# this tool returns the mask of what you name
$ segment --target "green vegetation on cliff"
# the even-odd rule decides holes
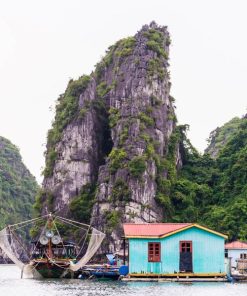
[[[6,224],[10,224],[27,219],[32,218],[32,207],[34,200],[34,198],[38,188],[38,186],[35,179],[30,173],[22,162],[22,160],[18,148],[14,145],[8,140],[0,136],[0,202],[1,206],[0,213],[0,228],[3,228]]]
[[[214,158],[216,158],[221,150],[232,136],[237,132],[240,125],[241,125],[242,121],[239,117],[234,117],[233,119],[226,123],[221,127],[216,128],[215,130],[211,132],[208,140],[209,144],[207,148],[205,149],[205,153],[211,154],[210,155]]]
[[[208,154],[201,155],[193,148],[189,147],[185,148],[184,163],[183,167],[179,173],[176,182],[172,185],[171,195],[173,207],[173,212],[171,217],[172,221],[197,222],[213,228],[229,235],[229,239],[247,239],[247,197],[247,118],[231,120],[228,124],[223,126],[223,130],[218,130],[218,135],[224,134],[224,139],[228,139],[223,143],[216,159],[211,158]],[[229,134],[225,133],[225,128],[236,124],[238,125],[238,129],[232,128],[227,130]]]
[[[83,186],[78,196],[77,196],[70,202],[69,207],[71,213],[74,219],[77,221],[90,224],[90,221],[91,213],[93,205],[95,200],[96,188],[95,184],[88,184]]]
[[[78,106],[79,97],[83,90],[84,91],[88,84],[90,80],[89,76],[84,75],[77,80],[70,80],[68,84],[67,88],[64,94],[60,95],[57,101],[56,110],[56,115],[52,127],[48,132],[47,141],[46,162],[46,166],[43,172],[44,176],[47,177],[51,176],[55,162],[57,158],[57,154],[55,148],[56,143],[61,139],[62,133],[64,129],[76,116],[80,117],[85,115],[85,110],[80,113]]]

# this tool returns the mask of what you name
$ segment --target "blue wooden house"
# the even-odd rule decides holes
[[[162,223],[140,224],[129,224],[123,224],[125,237],[129,242],[129,272],[130,276],[191,276],[191,275],[201,277],[212,276],[225,276],[224,247],[226,236],[220,233],[196,224],[188,223]]]

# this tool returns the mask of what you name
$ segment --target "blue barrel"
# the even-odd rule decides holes
[[[119,269],[119,274],[125,276],[129,273],[129,269],[127,265],[122,265]]]

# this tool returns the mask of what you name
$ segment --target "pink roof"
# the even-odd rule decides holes
[[[135,236],[139,237],[142,236],[144,237],[149,236],[157,237],[165,235],[187,227],[193,224],[191,223],[148,223],[144,224],[126,223],[127,224],[123,224],[124,232],[124,233],[126,237]]]
[[[225,249],[247,249],[247,243],[245,242],[237,241],[233,241],[233,242],[225,244]]]

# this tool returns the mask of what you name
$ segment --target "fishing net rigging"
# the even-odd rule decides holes
[[[46,276],[55,270],[58,275],[57,269],[63,270],[63,275],[67,272],[75,272],[87,264],[87,263],[97,251],[103,241],[105,234],[94,228],[89,225],[58,216],[50,214],[44,216],[8,226],[0,231],[0,247],[3,251],[21,270],[23,275],[28,278],[32,277],[37,278],[42,275]],[[30,237],[30,233],[32,233],[33,238]]]

